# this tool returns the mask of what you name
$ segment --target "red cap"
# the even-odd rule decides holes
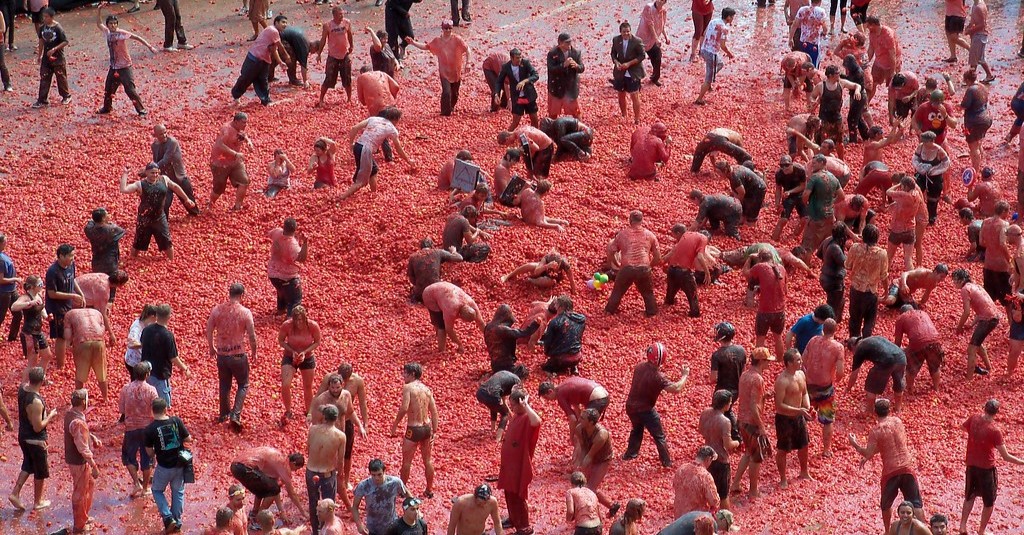
[[[647,348],[647,352],[646,352],[648,361],[652,362],[660,366],[664,363],[667,351],[663,343],[657,342]]]

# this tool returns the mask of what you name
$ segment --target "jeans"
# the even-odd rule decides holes
[[[844,278],[837,278],[821,275],[818,279],[822,289],[826,294],[826,302],[833,310],[835,314],[835,319],[838,323],[842,321],[845,290],[844,283]]]
[[[217,367],[219,383],[219,413],[221,417],[229,416],[240,417],[249,385],[249,364],[247,355],[243,353],[234,355],[217,355]],[[228,399],[233,378],[237,383],[237,388],[232,407],[228,405]]]
[[[184,480],[182,467],[168,468],[157,465],[154,471],[152,483],[152,494],[162,520],[173,519],[180,522],[183,511],[184,499]],[[171,501],[169,506],[165,493],[169,484],[171,491]]]
[[[270,64],[259,59],[250,53],[246,57],[242,65],[240,74],[231,90],[231,97],[238,100],[248,89],[251,86],[262,104],[266,105],[270,103],[269,86],[269,72]]]
[[[617,312],[622,298],[625,293],[632,285],[636,286],[644,301],[645,311],[646,316],[654,316],[657,312],[656,298],[653,291],[651,275],[651,268],[647,266],[623,266],[617,274],[612,291],[605,308],[606,313],[612,314]]]
[[[667,289],[664,301],[665,305],[671,305],[675,304],[675,298],[679,290],[682,290],[686,296],[689,304],[689,316],[694,317],[700,316],[700,312],[697,294],[697,286],[693,272],[690,270],[675,266],[668,268],[667,277]]]
[[[456,24],[460,21],[459,0],[450,0],[451,12],[451,20]],[[470,0],[461,0],[461,19],[466,21],[470,20],[470,13],[469,6]]]
[[[659,42],[646,51],[647,56],[651,63],[652,71],[649,82],[654,83],[660,80],[662,56],[662,49]]]
[[[724,137],[715,135],[707,135],[696,147],[691,165],[691,171],[697,174],[700,170],[704,160],[711,152],[721,152],[735,159],[740,164],[753,158],[748,152],[738,145],[734,144]]]
[[[7,29],[7,41],[6,45],[13,46],[14,44],[15,15],[18,8],[15,0],[0,0],[0,13],[2,13]],[[0,45],[5,45],[1,41]]]
[[[317,503],[322,499],[326,499],[337,500],[337,473],[333,472],[328,476],[322,473],[311,471],[307,469],[305,472],[305,479],[308,498],[309,512],[313,533],[319,533],[320,527],[319,521],[316,514]]]
[[[103,108],[109,110],[112,105],[114,95],[119,87],[123,87],[126,95],[135,106],[136,112],[145,109],[137,92],[131,67],[121,69],[109,69],[106,78],[104,86],[104,97]]]
[[[273,278],[269,278],[276,291],[276,305],[277,311],[287,311],[288,316],[290,317],[295,306],[301,305],[302,299],[302,289],[300,277],[287,280]]]
[[[17,290],[12,292],[0,293],[0,327],[6,318],[9,308],[18,297]],[[22,320],[22,312],[11,311],[11,324],[8,333],[7,341],[11,342],[17,339]]]
[[[11,87],[11,80],[8,68],[6,64],[5,55],[6,45],[0,42],[0,82],[1,80],[4,88]],[[8,31],[13,30],[13,26],[9,26]]]
[[[58,57],[55,61],[51,61],[44,55],[40,63],[40,81],[37,102],[47,104],[50,88],[55,75],[59,94],[63,98],[68,98],[71,96],[67,76],[66,59],[62,57]]]
[[[484,74],[490,91],[491,104],[490,111],[495,112],[508,106],[508,83],[502,85],[498,83],[499,74],[488,70],[484,70]]]
[[[851,337],[864,338],[872,336],[874,325],[876,320],[878,299],[876,294],[870,291],[864,292],[851,288],[850,293],[849,318],[849,332]]]
[[[847,118],[847,124],[850,142],[856,144],[859,135],[862,140],[868,140],[868,126],[863,117],[864,112],[867,106],[866,96],[863,92],[859,101],[851,98]]]
[[[441,116],[450,116],[454,110],[457,104],[461,82],[451,82],[443,78],[440,78],[441,88]]]
[[[163,14],[165,21],[165,27],[163,48],[168,48],[172,47],[176,36],[179,47],[187,44],[187,39],[183,29],[182,22],[178,0],[157,0],[157,4]]]
[[[638,413],[627,413],[632,426],[624,458],[631,458],[636,456],[639,452],[645,428],[654,440],[662,466],[670,466],[672,461],[659,413],[655,409],[650,410]]]
[[[195,203],[196,199],[190,180],[187,176],[179,180],[174,177],[173,174],[166,174],[172,181],[181,187],[187,198]],[[165,216],[169,218],[170,209],[173,202],[177,196],[170,192],[166,197],[164,207]],[[187,212],[192,215],[198,215],[200,210],[196,207],[190,208],[186,206]],[[183,201],[178,200],[185,206]]]
[[[169,378],[165,380],[157,378],[155,375],[150,375],[147,380],[147,383],[154,387],[157,391],[159,397],[165,401],[170,408],[171,406],[171,400],[172,386]]]

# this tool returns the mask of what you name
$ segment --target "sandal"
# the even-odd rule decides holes
[[[130,14],[138,12],[142,9],[139,8],[141,7],[135,6],[133,7],[126,12],[129,14]]]

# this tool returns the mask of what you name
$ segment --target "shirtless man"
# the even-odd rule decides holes
[[[804,88],[805,84],[813,75],[815,70],[809,56],[805,52],[797,51],[793,51],[784,55],[780,65],[780,72],[783,76],[783,99],[785,103],[785,110],[787,114],[790,112],[793,89],[799,91]]]
[[[254,517],[262,510],[268,508],[272,502],[276,503],[279,513],[284,511],[280,494],[282,483],[292,503],[301,511],[302,507],[292,481],[290,473],[303,467],[305,460],[301,453],[294,453],[286,456],[279,450],[269,447],[256,447],[244,451],[235,457],[230,466],[231,475],[246,489],[254,495],[254,504],[249,516]]]
[[[340,374],[329,374],[325,379],[328,385],[328,390],[317,395],[312,401],[307,419],[310,424],[316,425],[323,422],[323,417],[320,409],[325,406],[332,405],[338,409],[339,418],[335,425],[346,434],[346,458],[339,459],[340,463],[337,468],[341,474],[345,474],[344,468],[346,464],[351,467],[351,442],[354,438],[354,429],[357,424],[361,436],[365,438],[367,434],[361,419],[355,413],[352,394],[343,387],[343,380]],[[346,491],[347,489],[348,479],[344,479],[345,487],[341,489],[341,500],[345,505],[349,505]]]
[[[775,379],[775,403],[776,407],[775,424],[777,439],[776,461],[780,476],[779,486],[784,489],[788,487],[786,465],[788,452],[796,450],[800,464],[800,479],[812,480],[808,470],[808,448],[809,440],[806,423],[811,417],[809,396],[804,373],[802,369],[802,358],[798,350],[791,348],[784,353],[785,370]]]
[[[788,152],[791,157],[803,156],[806,161],[810,161],[817,146],[809,140],[814,139],[821,125],[821,120],[815,115],[808,113],[794,115],[787,123],[786,136],[788,148]]]
[[[424,497],[433,498],[434,468],[432,462],[432,444],[437,432],[438,424],[438,413],[431,390],[420,381],[423,369],[419,363],[411,362],[404,365],[402,375],[405,385],[402,390],[401,406],[391,426],[390,436],[398,437],[398,426],[404,418],[407,426],[402,445],[402,464],[400,475],[402,481],[408,484],[413,456],[418,448],[421,453],[424,466],[426,485]]]
[[[1003,199],[1000,189],[999,184],[993,179],[995,172],[992,168],[986,167],[980,171],[981,175],[981,182],[974,181],[968,188],[967,196],[967,200],[972,203],[972,207],[976,213],[985,218],[992,216],[996,213],[996,207],[998,202]],[[80,284],[84,276],[79,278]]]
[[[539,386],[538,394],[544,399],[556,401],[567,418],[569,426],[569,437],[571,442],[580,421],[580,415],[584,409],[595,409],[602,417],[610,402],[607,390],[596,382],[582,377],[575,376],[567,379],[557,386],[549,381],[542,382]]]
[[[757,347],[752,351],[750,365],[741,375],[739,383],[739,405],[737,415],[741,436],[745,449],[732,480],[731,492],[739,493],[741,478],[749,466],[750,472],[750,484],[748,496],[752,500],[759,496],[758,484],[761,465],[771,454],[770,445],[767,440],[764,421],[765,383],[762,375],[770,363],[776,360],[766,347]]]
[[[822,334],[813,337],[807,344],[803,353],[808,396],[812,407],[816,412],[818,421],[823,426],[822,435],[822,457],[832,457],[831,448],[836,409],[834,403],[835,383],[845,376],[845,349],[842,343],[833,338],[837,328],[835,319],[825,319],[822,328]]]
[[[337,503],[330,499],[322,499],[317,504],[317,513],[321,528],[315,535],[345,535],[346,531],[340,518],[336,515]]]
[[[902,63],[900,44],[893,29],[887,26],[883,26],[878,18],[874,16],[870,16],[864,21],[869,35],[868,59],[873,61],[871,69],[871,75],[874,85],[868,95],[868,102],[871,101],[879,85],[888,85],[892,77],[900,70]]]
[[[494,535],[504,535],[500,515],[500,511],[497,498],[492,496],[492,491],[489,485],[482,484],[475,489],[474,494],[465,494],[453,499],[447,531],[447,535],[479,535],[486,532],[486,521],[490,517],[494,531]]]
[[[212,188],[207,211],[211,208],[224,192],[229,181],[235,189],[235,202],[231,210],[240,210],[248,187],[249,181],[246,171],[243,151],[243,144],[251,150],[254,146],[251,140],[244,131],[246,127],[248,118],[244,112],[236,112],[231,121],[222,125],[213,147],[211,154],[210,166],[212,175]]]
[[[727,128],[715,128],[707,133],[701,142],[699,142],[694,152],[691,168],[691,172],[695,174],[699,172],[705,158],[715,152],[721,152],[735,159],[740,164],[754,158],[742,147],[743,139],[740,133]]]
[[[920,267],[903,272],[900,276],[889,288],[887,296],[882,300],[883,304],[890,308],[898,308],[906,304],[912,305],[916,308],[923,308],[927,302],[933,289],[945,279],[949,272],[948,265],[940,263],[936,265],[934,269]],[[914,295],[919,290],[924,290],[920,300],[915,302]]]
[[[430,320],[436,331],[438,353],[444,353],[449,339],[456,344],[457,352],[462,354],[464,350],[462,342],[454,327],[457,319],[475,322],[480,330],[484,329],[485,323],[475,302],[465,291],[451,283],[441,281],[433,284],[424,289],[422,296],[424,305],[429,312]]]
[[[868,167],[872,162],[881,162],[885,160],[884,148],[901,139],[904,130],[902,122],[896,122],[887,137],[881,127],[876,125],[871,127],[868,132],[868,139],[865,141],[863,151],[863,161],[865,166],[861,174],[862,182]]]
[[[524,223],[544,229],[554,229],[561,233],[569,223],[567,220],[549,217],[545,215],[545,205],[542,197],[551,189],[551,181],[540,179],[537,183],[535,188],[526,187],[513,199],[513,206],[518,206],[521,211],[521,218]]]
[[[556,146],[554,142],[549,136],[539,129],[528,125],[521,125],[513,131],[501,131],[497,136],[498,145],[521,147],[524,154],[529,156],[526,162],[529,175],[532,180],[548,178]]]
[[[383,71],[373,71],[369,66],[365,65],[360,69],[360,73],[355,82],[357,93],[357,99],[359,103],[367,107],[367,116],[374,116],[387,106],[394,106],[401,86],[396,80]]]
[[[323,419],[322,423],[311,426],[308,433],[308,461],[305,474],[306,485],[308,494],[308,513],[314,533],[320,533],[320,524],[317,515],[317,505],[321,499],[333,499],[338,493],[336,468],[343,457],[346,445],[346,435],[335,426],[340,414],[335,405],[327,405],[320,408]]]
[[[614,456],[611,433],[598,421],[604,415],[596,409],[589,408],[582,411],[578,419],[579,423],[574,432],[574,465],[586,478],[586,487],[595,493],[600,504],[608,509],[608,515],[613,518],[620,508],[620,504],[613,502],[606,494],[599,490],[600,485],[607,474]]]
[[[886,255],[891,261],[897,248],[902,245],[904,256],[905,270],[909,271],[914,268],[914,259],[912,253],[916,240],[916,219],[924,204],[924,200],[913,178],[904,175],[897,184],[886,190],[886,197],[892,201],[889,209],[892,219],[890,226]]]
[[[364,437],[369,425],[367,407],[367,398],[365,381],[358,373],[354,373],[351,363],[343,362],[338,366],[338,372],[341,376],[343,386],[351,395],[353,400],[359,403],[359,420],[362,424],[362,432]],[[351,486],[350,479],[355,433],[354,422],[350,419],[345,423],[346,445],[344,471],[344,479],[347,488]],[[322,389],[327,387],[322,385]]]

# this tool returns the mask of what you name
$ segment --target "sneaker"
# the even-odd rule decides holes
[[[194,45],[188,44],[179,44],[177,48],[181,50],[191,50],[195,48]]]
[[[31,108],[35,109],[39,109],[48,106],[48,103],[42,102],[37,101],[31,105]]]
[[[471,23],[472,19],[469,13],[462,12],[462,17],[463,21],[467,23]]]
[[[61,101],[61,104],[64,105],[70,104],[72,100],[72,98],[69,94],[69,96],[63,97]]]
[[[378,7],[383,5],[384,0],[376,0],[374,5]],[[1024,50],[1022,50],[1021,55],[1021,57],[1024,57]]]
[[[137,113],[139,117],[145,117],[148,113],[149,112],[145,109],[140,109],[142,110],[137,110]]]
[[[974,372],[976,374],[982,376],[987,376],[990,372],[986,369],[980,366],[976,366]]]
[[[621,507],[621,503],[615,501],[609,509],[607,514],[607,518],[612,519],[616,516]]]
[[[111,113],[112,109],[107,107],[103,107],[98,110],[97,110],[96,114],[107,114]]]
[[[273,17],[273,11],[271,10],[267,10],[265,18],[268,19],[272,19]]]
[[[169,47],[165,47],[163,50],[166,52],[177,52],[179,49],[177,47],[171,46]]]
[[[4,91],[7,92],[13,92],[14,90],[13,86],[9,85],[8,85],[4,87]]]

